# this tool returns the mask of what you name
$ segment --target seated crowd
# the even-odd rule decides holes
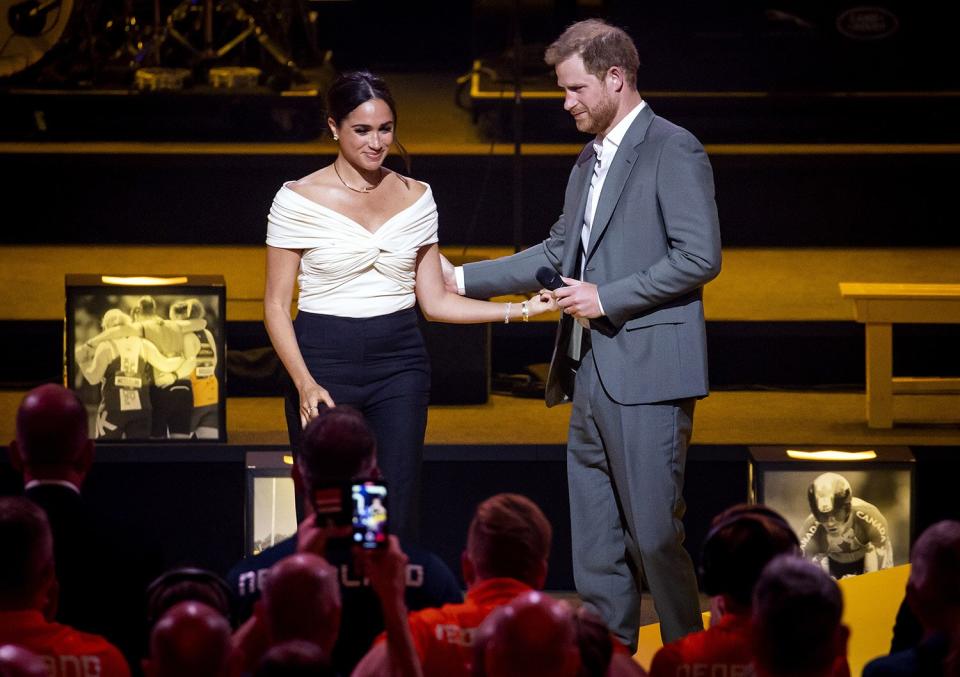
[[[329,408],[308,424],[292,473],[306,514],[295,536],[237,564],[225,577],[198,567],[151,572],[149,553],[133,539],[124,541],[122,555],[110,544],[128,537],[119,525],[85,513],[82,488],[95,456],[84,409],[71,391],[46,384],[28,393],[17,412],[16,440],[10,444],[10,464],[24,476],[24,495],[0,498],[0,540],[6,551],[0,562],[0,676],[266,677],[304,675],[458,675],[523,676],[644,675],[643,670],[592,609],[544,593],[553,528],[537,504],[518,494],[497,494],[479,504],[468,527],[460,571],[467,590],[436,555],[390,536],[384,548],[364,549],[351,545],[350,528],[316,516],[311,498],[325,488],[379,476],[374,438],[362,415],[348,407]],[[653,677],[777,675],[847,677],[847,629],[841,622],[843,603],[837,583],[820,567],[802,558],[796,535],[781,515],[763,505],[737,505],[715,517],[701,550],[701,586],[710,599],[710,628],[659,648],[649,669]],[[927,528],[915,544],[904,608],[920,630],[891,654],[869,663],[864,675],[960,675],[960,523],[948,521]]]

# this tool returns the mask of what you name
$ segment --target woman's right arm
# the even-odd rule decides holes
[[[266,267],[266,283],[264,297],[264,319],[266,328],[273,346],[299,393],[301,422],[303,426],[317,414],[317,408],[320,403],[333,407],[335,403],[328,392],[314,381],[304,361],[297,342],[290,314],[294,285],[299,268],[301,255],[300,251],[267,246]]]

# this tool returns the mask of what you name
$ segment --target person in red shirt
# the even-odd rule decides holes
[[[574,616],[571,606],[536,590],[519,595],[509,603],[494,610],[479,627],[474,644],[474,674],[489,677],[537,676],[550,677],[576,677],[581,667]]]
[[[665,645],[654,655],[650,670],[651,677],[674,677],[699,674],[747,675],[752,658],[750,623],[753,589],[765,565],[779,554],[800,555],[798,538],[783,517],[767,507],[758,505],[737,505],[716,516],[704,541],[701,556],[701,588],[711,596],[711,626],[707,630],[691,634]]]
[[[466,600],[460,604],[448,604],[439,608],[425,609],[409,614],[408,625],[414,649],[424,675],[466,676],[471,674],[474,641],[478,627],[493,610],[508,603],[522,593],[541,589],[546,579],[552,529],[539,507],[527,498],[514,494],[499,494],[488,499],[479,505],[469,527],[466,549],[461,557],[462,574],[467,585]],[[396,673],[404,673],[405,669],[392,665],[385,635],[381,635],[353,673],[355,677]],[[386,608],[394,594],[387,583],[381,580],[382,568],[374,564],[367,569],[373,584]],[[371,552],[370,559],[383,558],[383,553]]]
[[[337,570],[321,557],[312,553],[298,553],[287,557],[271,567],[269,576],[264,583],[261,612],[265,619],[271,646],[296,639],[311,641],[321,648],[326,656],[330,656],[338,637],[342,608]]]
[[[67,626],[52,622],[57,606],[57,584],[53,554],[53,540],[49,524],[43,510],[27,499],[20,497],[0,498],[0,543],[4,543],[4,555],[0,560],[0,644],[14,644],[35,653],[44,662],[51,677],[69,676],[94,677],[130,677],[129,667],[119,650],[100,636],[81,632]]]
[[[4,677],[48,677],[49,673],[43,661],[37,656],[24,648],[13,645],[0,646],[0,674]]]
[[[231,626],[222,613],[203,603],[194,601],[182,601],[170,607],[153,627],[150,637],[150,656],[143,661],[144,674],[148,677],[229,677],[240,673],[231,657]]]
[[[850,673],[847,659],[848,627],[842,623],[843,598],[836,581],[818,565],[801,558],[783,555],[773,559],[764,569],[755,587],[752,616],[752,633],[753,665],[755,677],[849,677]]]

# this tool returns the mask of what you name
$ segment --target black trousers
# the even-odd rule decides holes
[[[430,364],[418,323],[417,312],[411,308],[386,315],[367,318],[350,318],[299,312],[293,323],[299,346],[309,371],[318,384],[328,390],[336,405],[350,405],[362,412],[376,436],[378,464],[388,485],[388,515],[390,531],[398,535],[402,542],[416,541],[418,536],[421,469],[430,385]],[[285,412],[294,456],[299,455],[301,432],[298,392],[292,387],[287,391]]]

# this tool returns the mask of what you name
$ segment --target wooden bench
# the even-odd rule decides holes
[[[868,426],[872,428],[892,428],[894,417],[895,396],[922,396],[923,407],[908,414],[897,413],[897,420],[920,420],[928,422],[960,421],[960,378],[931,378],[892,377],[892,325],[896,323],[935,324],[960,323],[960,284],[941,284],[839,283],[842,298],[853,300],[856,320],[865,324],[866,366],[866,413]]]

